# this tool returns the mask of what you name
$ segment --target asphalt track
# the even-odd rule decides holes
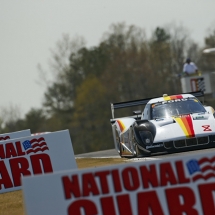
[[[209,148],[211,149],[198,150],[185,152],[170,154],[166,154],[158,155],[147,157],[142,158],[130,159],[128,160],[135,161],[145,161],[150,160],[163,159],[173,157],[181,157],[189,155],[201,154],[209,152],[214,152],[215,154],[215,148]],[[120,158],[120,157],[115,149],[108,149],[110,150],[99,151],[87,153],[75,155],[76,158]]]

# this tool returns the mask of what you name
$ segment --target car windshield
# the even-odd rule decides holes
[[[152,114],[152,119],[164,118],[168,118],[172,116],[176,116],[189,114],[193,113],[206,112],[205,108],[203,106],[197,99],[193,98],[188,98],[190,99],[182,99],[172,100],[161,102],[155,103],[151,105]]]

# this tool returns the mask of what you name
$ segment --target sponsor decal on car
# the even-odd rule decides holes
[[[163,144],[152,144],[154,145],[146,146],[146,149],[159,147],[163,147]]]
[[[184,115],[177,117],[173,117],[173,118],[180,126],[184,133],[187,138],[195,137],[195,133],[194,131],[192,119],[191,115]]]
[[[165,104],[169,104],[178,102],[182,102],[190,100],[194,100],[192,101],[197,102],[193,99],[182,98],[182,99],[169,100],[161,101],[158,102],[151,105],[152,107],[153,108],[157,106],[164,105]]]
[[[205,117],[203,116],[197,116],[192,119],[205,119]]]
[[[116,120],[117,123],[119,127],[119,129],[122,133],[125,129],[125,126],[123,122],[120,120]]]
[[[203,125],[202,128],[203,126],[203,131],[212,131],[212,128],[211,130],[210,125]]]
[[[169,100],[181,99],[184,97],[181,95],[174,95],[172,96],[166,96],[165,95],[164,100],[168,101]]]

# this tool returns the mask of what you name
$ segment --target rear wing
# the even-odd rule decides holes
[[[204,91],[195,91],[197,92],[183,93],[184,94],[191,94],[196,97],[203,97],[202,105],[203,103],[204,105]]]
[[[145,99],[136,100],[121,102],[115,103],[111,103],[111,109],[112,117],[114,120],[114,109],[118,109],[130,107],[134,106],[145,105],[152,99],[154,98],[147,98]],[[182,94],[190,94],[196,97],[204,97],[204,92],[202,91],[195,91],[197,92],[181,93]],[[156,98],[158,97],[153,97]]]
[[[134,106],[145,105],[150,101],[148,100],[152,100],[150,98],[148,99],[143,99],[130,101],[122,102],[115,103],[111,103],[111,106],[112,118],[114,118],[114,109],[118,109],[130,107]]]

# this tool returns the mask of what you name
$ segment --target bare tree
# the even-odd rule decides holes
[[[66,71],[70,70],[70,60],[69,60],[72,53],[75,53],[80,49],[84,47],[86,42],[85,41],[83,37],[79,36],[75,36],[72,40],[68,34],[63,34],[62,39],[58,41],[57,40],[56,46],[54,49],[50,49],[51,55],[48,65],[49,67],[48,71],[43,68],[41,64],[38,64],[37,69],[38,67],[39,79],[37,82],[39,84],[46,87],[51,85],[55,80],[64,82],[64,78],[63,77]]]
[[[9,106],[1,107],[0,110],[0,115],[1,129],[5,129],[3,128],[7,127],[8,131],[14,131],[16,129],[16,125],[17,121],[21,119],[21,108],[17,105],[10,104]]]

